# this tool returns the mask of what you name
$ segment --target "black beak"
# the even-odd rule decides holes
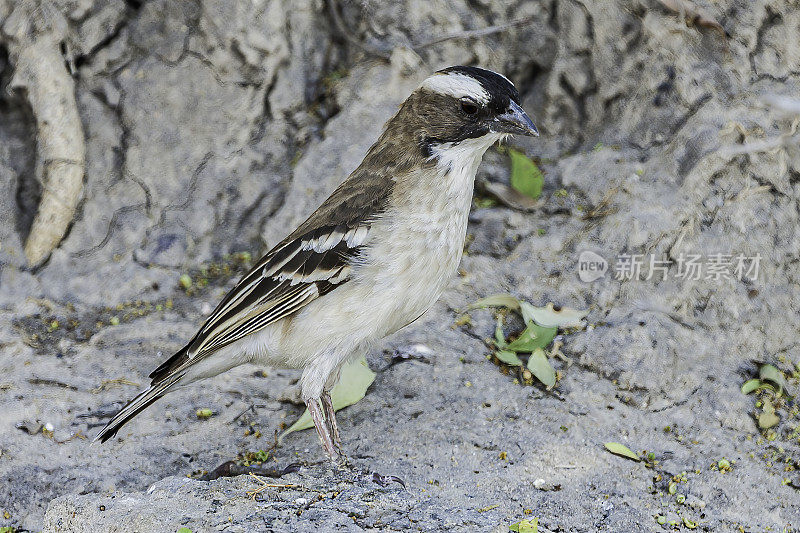
[[[538,130],[531,119],[520,106],[511,100],[508,111],[496,117],[489,129],[493,132],[500,133],[519,134],[537,137],[539,136]]]

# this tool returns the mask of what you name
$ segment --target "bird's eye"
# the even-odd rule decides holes
[[[479,108],[477,104],[473,101],[469,99],[465,98],[460,101],[461,110],[468,115],[473,115],[478,112]]]

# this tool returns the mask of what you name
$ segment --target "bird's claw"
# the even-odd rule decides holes
[[[406,486],[403,480],[397,476],[393,475],[382,475],[374,471],[371,476],[371,481],[383,487],[395,482],[400,484],[406,490]]]

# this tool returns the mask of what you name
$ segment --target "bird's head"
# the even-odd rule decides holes
[[[519,93],[512,83],[502,75],[482,68],[465,66],[454,66],[436,72],[425,80],[403,103],[398,111],[387,123],[382,135],[369,151],[364,161],[365,168],[382,168],[392,171],[409,170],[420,164],[420,159],[449,165],[454,161],[462,165],[477,165],[484,152],[494,143],[512,134],[538,136],[538,129],[521,107]]]
[[[421,147],[428,155],[444,145],[456,146],[466,141],[474,140],[471,144],[488,146],[512,133],[538,137],[538,130],[531,119],[520,106],[519,92],[507,78],[495,72],[476,67],[454,66],[439,71],[427,78],[403,105],[410,107],[411,126]]]

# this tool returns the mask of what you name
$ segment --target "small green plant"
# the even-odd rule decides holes
[[[559,328],[564,329],[583,327],[582,321],[589,311],[580,311],[567,308],[556,310],[551,302],[544,307],[536,307],[509,294],[500,294],[484,298],[469,306],[467,310],[490,307],[504,308],[518,313],[526,324],[525,329],[512,341],[507,340],[503,328],[503,317],[499,314],[493,342],[496,349],[494,356],[501,362],[510,367],[525,367],[523,374],[525,381],[534,376],[549,389],[555,385],[557,377],[544,349],[552,343]],[[518,354],[530,354],[525,364]],[[559,353],[555,344],[551,354]]]

